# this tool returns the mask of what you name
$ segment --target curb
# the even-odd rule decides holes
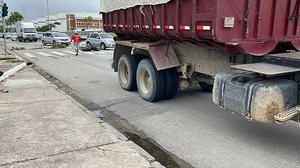
[[[27,63],[25,62],[23,63],[22,63],[9,70],[5,72],[4,73],[0,78],[0,81],[3,81],[4,80],[18,71],[27,66]]]
[[[4,73],[1,77],[0,75],[0,82],[6,79],[10,76],[12,75],[23,68],[27,66],[27,64],[28,63],[24,62],[5,72]],[[7,50],[7,54],[8,53],[14,56],[18,59],[22,61],[24,61],[23,59],[18,56],[16,55],[18,54],[13,54],[12,51]],[[4,51],[4,48],[1,44],[0,46]]]
[[[137,145],[137,144],[130,140],[124,135],[119,131],[113,127],[109,124],[100,119],[96,118],[93,112],[92,112],[77,101],[54,84],[50,82],[40,74],[32,68],[29,65],[29,68],[33,70],[35,72],[41,77],[51,84],[51,86],[55,88],[57,91],[64,95],[68,97],[68,98],[73,104],[81,109],[81,110],[94,119],[102,126],[116,136],[121,142],[125,142],[127,145],[133,149],[139,154],[143,157],[149,162],[150,166],[149,168],[164,168],[166,167],[162,165],[157,161],[156,161],[154,157],[141,147]]]

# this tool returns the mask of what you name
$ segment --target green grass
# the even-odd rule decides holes
[[[50,48],[54,49],[65,48],[67,47],[67,46],[63,44],[55,43],[57,44],[52,44],[54,45]]]
[[[25,47],[13,47],[12,46],[11,51],[17,50],[15,51],[20,50],[25,50]]]
[[[25,62],[18,59],[8,59],[10,60],[6,60],[6,62],[11,63],[18,63]]]

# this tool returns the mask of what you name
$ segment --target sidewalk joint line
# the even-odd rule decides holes
[[[1,168],[3,166],[15,165],[14,164],[22,163],[30,161],[35,161],[33,160],[41,159],[37,157],[36,158],[32,158],[23,160],[13,161],[8,163],[0,164]]]
[[[58,153],[47,155],[47,157],[50,157],[59,155],[69,153],[80,151],[84,151],[85,150],[94,148],[98,149],[98,147],[106,146],[119,143],[120,142],[112,142],[108,143],[99,145],[89,146],[88,146],[84,148],[82,148],[71,150]]]
[[[75,152],[79,151],[83,151],[89,149],[95,148],[98,149],[98,147],[105,146],[106,146],[119,143],[120,142],[112,142],[110,143],[109,143],[98,145],[82,148],[71,150],[70,151],[66,151],[58,153],[46,155],[41,157],[38,157],[27,159],[22,160],[14,161],[7,163],[0,164],[0,166],[7,166],[25,162],[32,161],[40,159],[49,157],[56,156],[63,154]]]

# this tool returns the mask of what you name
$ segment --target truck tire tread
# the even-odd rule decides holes
[[[160,100],[163,99],[165,87],[165,75],[164,71],[157,71],[157,70],[152,60],[150,59],[143,59],[139,64],[137,70],[137,86],[141,97],[145,100],[151,102],[155,102]],[[148,74],[150,79],[151,85],[150,83],[151,86],[148,93],[144,93],[141,84],[142,79],[141,78],[142,75],[140,74],[144,71],[146,71]]]
[[[136,73],[139,61],[138,60],[136,56],[128,54],[123,54],[125,55],[122,55],[119,61],[118,66],[118,75],[120,86],[125,90],[129,91],[133,91],[137,90],[136,77]],[[122,73],[124,73],[122,68],[122,64],[126,64],[127,69],[128,73],[128,76],[127,83],[124,83],[122,80]]]

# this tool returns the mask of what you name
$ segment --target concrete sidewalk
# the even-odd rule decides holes
[[[4,50],[2,46],[0,46],[0,82],[8,77],[12,75],[19,70],[26,66],[26,63],[15,56],[8,52],[7,56],[5,56],[5,54]],[[1,82],[0,84],[0,92],[1,90]]]
[[[6,80],[3,84],[8,93],[0,93],[0,167],[78,167],[121,168],[163,167],[152,157],[132,142],[127,139],[107,124],[100,120],[86,113],[86,109],[34,71],[31,68],[27,67]]]

